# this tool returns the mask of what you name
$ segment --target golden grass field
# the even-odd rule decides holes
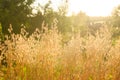
[[[0,65],[0,80],[120,80],[120,40],[113,41],[111,37],[113,35],[112,34],[111,30],[106,27],[102,28],[98,31],[96,33],[94,36],[90,34],[87,35],[83,37],[79,33],[72,35],[70,39],[67,43],[63,43],[63,39],[62,34],[58,32],[57,27],[54,25],[51,29],[47,30],[49,29],[45,26],[42,26],[42,30],[36,29],[36,30],[33,34],[28,37],[27,36],[28,34],[23,27],[21,30],[21,34],[16,34],[12,33],[12,27],[9,28],[10,35],[6,37],[5,44],[7,44],[7,48],[8,48],[4,53],[6,57],[7,65],[7,67],[3,66],[5,65]],[[1,44],[0,48],[5,48]],[[0,58],[2,61],[2,55]]]

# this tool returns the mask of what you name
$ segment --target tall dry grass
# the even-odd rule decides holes
[[[9,29],[10,35],[6,37],[5,44],[7,44],[7,50],[3,53],[5,54],[7,63],[7,68],[2,65],[0,65],[0,79],[3,80],[120,80],[120,40],[116,41],[115,45],[113,45],[113,42],[111,37],[112,35],[111,30],[106,27],[100,29],[94,36],[90,34],[87,35],[83,37],[81,37],[79,33],[72,36],[72,37],[67,43],[63,43],[61,33],[58,32],[57,28],[56,23],[53,24],[51,29],[48,29],[43,22],[42,29],[43,30],[36,29],[36,30],[33,34],[29,36],[27,32],[26,32],[24,28],[21,29],[21,34],[15,34],[11,31],[13,31],[11,25]],[[2,44],[1,47],[3,47]]]

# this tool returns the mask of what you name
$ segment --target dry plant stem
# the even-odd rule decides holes
[[[7,67],[0,67],[0,79],[3,78],[2,80],[120,80],[120,40],[118,40],[116,44],[112,46],[112,37],[111,39],[112,34],[110,30],[106,27],[102,28],[94,35],[90,34],[85,36],[86,37],[81,37],[79,33],[74,35],[73,36],[67,43],[67,44],[62,42],[62,34],[59,33],[57,29],[56,23],[56,19],[53,24],[51,29],[48,29],[43,22],[42,29],[43,30],[36,29],[34,33],[30,36],[28,38],[28,34],[23,27],[21,30],[21,34],[14,34],[13,31],[12,26],[8,29],[10,33],[10,36],[6,36],[6,38],[5,45],[6,43],[8,48],[5,52],[3,51],[6,57],[7,65]],[[3,44],[0,48],[4,48]]]

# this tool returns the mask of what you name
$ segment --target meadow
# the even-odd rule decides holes
[[[12,25],[8,30],[10,34],[5,36],[6,40],[4,41],[7,46],[1,45],[0,46],[1,52],[0,61],[1,59],[0,70],[0,80],[120,80],[120,39],[113,40],[112,37],[112,33],[111,29],[106,26],[101,28],[93,35],[89,33],[88,34],[83,36],[82,37],[80,33],[71,34],[71,36],[69,40],[65,43],[63,41],[63,36],[58,30],[56,24],[55,24],[49,29],[43,24],[41,30],[37,29],[35,31],[32,35],[28,35],[30,34],[23,28],[21,29],[21,33],[19,34],[14,34],[13,32]],[[4,63],[3,59],[5,59]]]

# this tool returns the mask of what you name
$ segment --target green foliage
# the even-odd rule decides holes
[[[113,26],[116,27],[120,27],[120,10],[119,12],[120,8],[120,5],[113,10],[112,18]]]
[[[111,20],[112,21],[113,31],[114,35],[113,33],[113,37],[118,38],[120,35],[120,5],[114,9],[113,12]]]
[[[31,18],[30,21],[30,25],[31,27],[27,30],[31,33],[34,32],[35,28],[37,28],[41,29],[41,25],[44,20],[45,24],[48,24],[49,30],[51,27],[52,24],[53,26],[53,20],[56,19],[57,19],[57,24],[59,32],[60,32],[66,36],[64,37],[68,37],[67,33],[68,35],[68,33],[71,34],[69,33],[73,30],[71,30],[72,22],[72,18],[67,16],[66,15],[68,7],[67,6],[67,2],[63,2],[63,4],[62,5],[58,7],[58,11],[54,11],[52,7],[51,6],[52,2],[51,1],[47,1],[49,2],[44,5],[43,6],[39,4],[37,9],[35,10],[37,10],[37,14],[33,15],[35,16]]]
[[[0,0],[0,20],[2,26],[3,26],[2,30],[3,28],[3,33],[7,33],[7,30],[10,24],[14,25],[13,26],[13,28],[16,34],[17,33],[21,30],[20,29],[22,24],[26,25],[29,19],[29,18],[32,14],[32,9],[30,5],[32,4],[34,0]]]
[[[2,31],[2,25],[0,23],[0,41],[3,41],[4,39],[4,37]]]
[[[79,12],[78,14],[72,17],[73,21],[72,24],[73,22],[73,29],[74,33],[81,32],[81,35],[85,35],[88,29],[88,26],[87,28],[89,21],[89,17],[83,12]]]
[[[50,1],[44,5],[42,6],[39,4],[36,10],[37,10],[37,13],[35,14],[32,13],[33,8],[34,9],[36,9],[30,6],[34,1],[35,0],[26,0],[28,1],[24,0],[1,0],[0,3],[0,20],[2,27],[2,32],[6,34],[7,32],[8,34],[8,30],[7,30],[10,24],[12,24],[13,29],[15,33],[19,33],[22,26],[26,26],[28,31],[30,34],[37,28],[41,29],[41,25],[43,22],[44,20],[45,24],[48,24],[48,26],[50,29],[52,24],[53,26],[53,20],[56,18],[58,20],[58,24],[57,25],[60,32],[66,35],[71,32],[72,32],[72,19],[74,18],[66,16],[67,11],[68,9],[67,2],[64,2],[64,0],[62,5],[58,7],[58,11],[54,11],[52,7],[51,6],[52,2]],[[75,22],[74,24],[76,24]]]
[[[0,23],[0,33],[2,33],[2,27]]]

